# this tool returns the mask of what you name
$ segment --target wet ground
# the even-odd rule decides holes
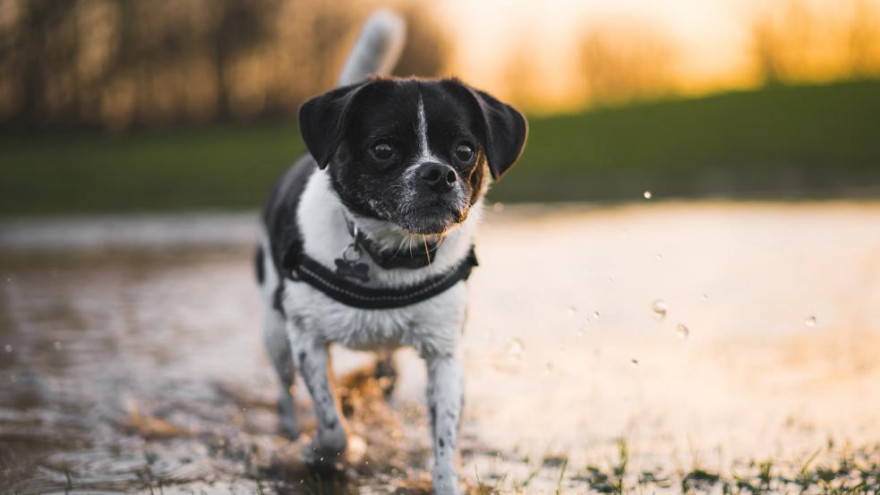
[[[646,203],[621,207],[493,208],[478,243],[481,265],[471,279],[471,311],[464,339],[467,381],[466,413],[462,431],[462,474],[470,493],[641,493],[878,492],[880,482],[880,203]],[[302,466],[299,453],[305,439],[292,443],[279,435],[274,401],[275,379],[261,347],[258,300],[251,269],[252,215],[88,219],[1,224],[0,237],[0,493],[422,493],[430,488],[430,453],[423,397],[424,367],[410,351],[397,353],[402,379],[389,403],[369,376],[370,356],[334,349],[353,437],[347,461],[336,473],[315,473]],[[297,393],[307,432],[313,417],[305,394]]]

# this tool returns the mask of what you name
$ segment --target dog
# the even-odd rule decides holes
[[[466,279],[476,262],[473,246],[487,187],[506,173],[521,155],[527,138],[527,120],[512,107],[455,79],[389,78],[403,45],[405,23],[393,13],[381,10],[367,21],[341,73],[339,87],[304,102],[298,113],[300,132],[308,152],[276,184],[262,212],[256,270],[264,302],[264,340],[280,381],[279,412],[283,429],[294,439],[301,433],[290,394],[296,371],[306,383],[317,415],[317,430],[305,459],[313,464],[337,458],[347,449],[346,428],[332,386],[327,347],[332,343],[381,353],[381,368],[393,373],[392,350],[406,345],[415,349],[428,365],[427,399],[434,453],[433,486],[436,494],[458,493],[457,450],[459,424],[463,406],[463,371],[458,346],[466,315]]]

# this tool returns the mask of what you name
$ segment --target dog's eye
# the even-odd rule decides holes
[[[455,155],[458,160],[465,163],[469,163],[474,157],[475,153],[473,149],[470,145],[464,144],[459,144],[455,149]]]
[[[371,149],[372,153],[376,159],[382,160],[386,160],[391,158],[394,153],[394,149],[389,143],[385,142],[380,142],[373,145]]]

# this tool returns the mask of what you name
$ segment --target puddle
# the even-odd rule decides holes
[[[880,203],[771,204],[651,203],[614,209],[508,207],[490,213],[478,245],[482,264],[472,277],[471,307],[464,342],[467,379],[466,412],[462,433],[462,473],[470,493],[806,491],[819,493],[826,485],[880,487],[880,361],[880,311]],[[390,402],[369,375],[370,356],[334,349],[354,441],[350,460],[336,474],[311,473],[299,459],[306,438],[292,443],[278,434],[273,371],[263,355],[258,301],[250,264],[253,229],[249,215],[80,220],[0,224],[0,493],[429,493],[430,447],[423,404],[424,368],[411,351],[397,353],[402,377]],[[307,434],[314,422],[303,386],[298,386],[298,404]]]

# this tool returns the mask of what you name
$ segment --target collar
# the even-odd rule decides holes
[[[478,265],[473,246],[468,255],[456,265],[445,272],[431,277],[417,284],[402,287],[386,288],[365,287],[351,281],[338,270],[333,271],[301,251],[292,265],[289,276],[292,280],[305,282],[331,298],[346,305],[363,309],[388,309],[404,307],[424,301],[449,289],[460,281],[467,280],[474,266]]]
[[[402,268],[413,269],[422,268],[430,265],[441,242],[425,243],[424,248],[420,247],[414,250],[410,249],[395,249],[382,247],[365,235],[348,216],[344,215],[348,230],[354,240],[354,249],[361,249],[366,252],[375,263],[385,269]]]
[[[399,287],[368,287],[352,281],[369,282],[369,266],[359,262],[361,250],[366,251],[375,262],[384,268],[417,268],[429,265],[440,243],[430,244],[424,256],[413,254],[400,255],[396,253],[386,254],[359,232],[355,225],[346,218],[353,240],[341,257],[335,260],[335,270],[325,266],[304,252],[299,244],[285,253],[282,264],[286,277],[296,282],[304,282],[333,299],[348,306],[364,309],[385,309],[400,308],[421,302],[442,293],[460,282],[468,279],[472,270],[478,263],[473,246],[464,258],[446,271],[432,276],[416,284]]]

